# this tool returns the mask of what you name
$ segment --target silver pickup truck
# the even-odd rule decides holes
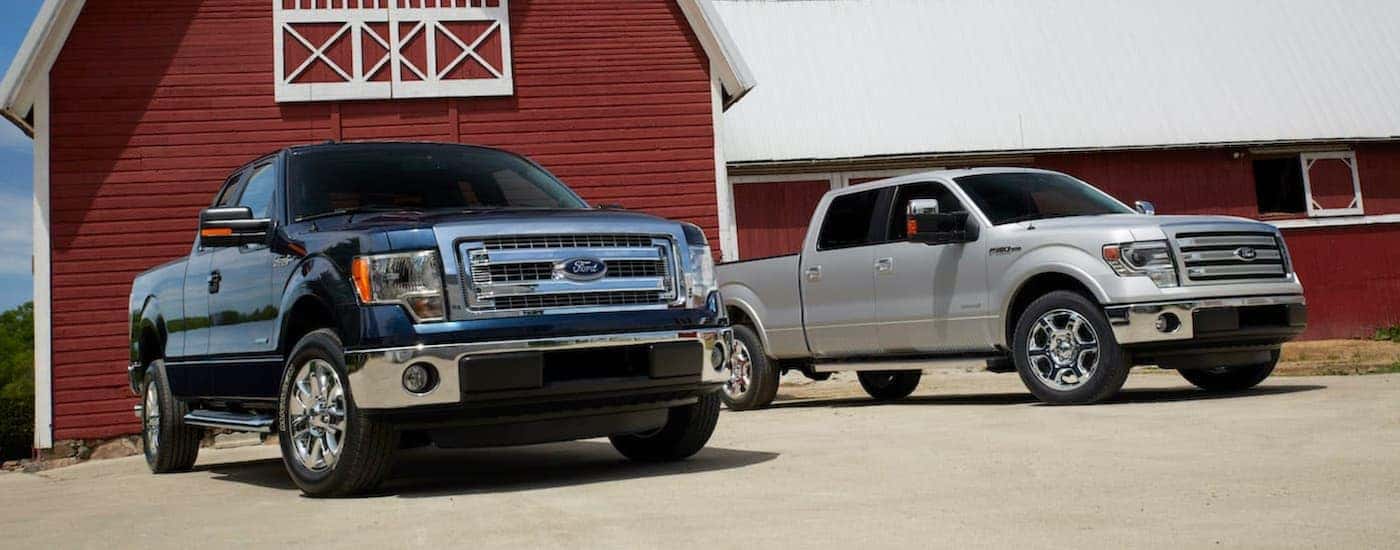
[[[1273,371],[1282,344],[1305,330],[1306,303],[1280,232],[1272,226],[1247,219],[1212,216],[1155,216],[1150,202],[1131,208],[1092,186],[1062,173],[1028,169],[985,168],[922,173],[831,191],[819,202],[799,254],[721,264],[716,272],[737,339],[723,399],[735,411],[763,407],[773,400],[781,373],[795,369],[818,381],[837,371],[855,370],[864,389],[876,399],[900,399],[915,390],[927,361],[985,361],[990,371],[1017,372],[1034,396],[1048,403],[1095,403],[1115,395],[1133,365],[1143,364],[1178,370],[1190,382],[1209,391],[1238,391],[1258,384]]]

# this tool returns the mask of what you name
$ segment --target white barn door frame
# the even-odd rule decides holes
[[[513,94],[508,0],[273,0],[275,92],[277,102],[291,102],[407,98],[505,96]]]

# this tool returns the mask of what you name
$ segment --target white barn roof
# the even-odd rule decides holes
[[[725,155],[732,162],[992,151],[1118,148],[1339,139],[1370,139],[1400,137],[1400,2],[1389,0],[1179,0],[1168,2],[1105,0],[1012,1],[1006,0],[893,0],[747,1],[715,0],[718,11],[761,84],[724,116]]]

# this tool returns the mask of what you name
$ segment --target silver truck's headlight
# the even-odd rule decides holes
[[[361,303],[368,304],[397,304],[405,306],[417,321],[440,321],[445,319],[441,261],[436,250],[355,257],[352,261],[352,280]]]
[[[1119,276],[1147,276],[1160,288],[1179,286],[1179,281],[1176,264],[1169,245],[1166,241],[1142,241],[1135,242],[1105,245],[1102,250],[1102,257]]]

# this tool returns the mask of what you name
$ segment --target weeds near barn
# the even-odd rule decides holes
[[[1379,328],[1378,328],[1374,336],[1374,339],[1380,341],[1387,341],[1400,343],[1400,324]]]

